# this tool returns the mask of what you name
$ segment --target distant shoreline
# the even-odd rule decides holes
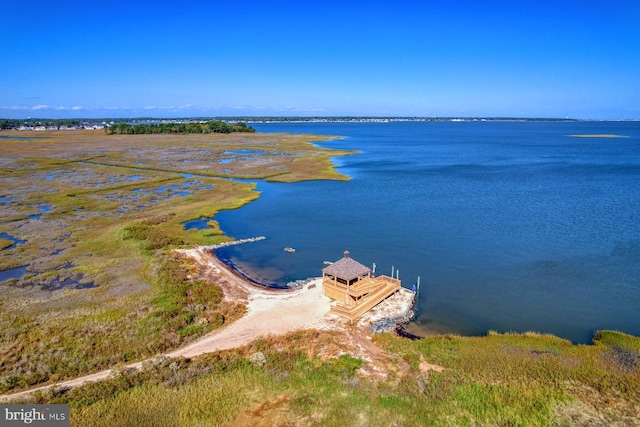
[[[124,124],[136,125],[140,124],[153,125],[204,123],[211,120],[220,121],[229,124],[236,124],[240,122],[255,124],[272,123],[380,123],[403,122],[638,122],[640,118],[616,119],[597,119],[538,117],[518,117],[496,116],[492,117],[474,116],[219,116],[207,117],[194,116],[169,118],[155,117],[138,117],[116,118],[103,117],[49,118],[0,118],[0,131],[9,130],[32,131],[57,130],[103,130],[115,125]]]

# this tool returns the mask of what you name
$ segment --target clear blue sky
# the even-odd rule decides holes
[[[563,1],[328,1],[125,1],[20,1],[5,1],[0,11],[0,118],[49,117],[166,117],[255,115],[326,116],[355,115],[402,116],[482,116],[612,118],[640,118],[640,0]]]

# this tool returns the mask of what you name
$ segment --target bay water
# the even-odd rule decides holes
[[[225,233],[238,239],[265,235],[267,240],[217,250],[218,256],[255,281],[283,286],[292,281],[321,275],[324,261],[337,261],[347,249],[353,258],[385,275],[398,270],[404,287],[411,288],[421,276],[416,318],[410,329],[422,334],[445,333],[481,336],[489,331],[550,333],[578,343],[589,343],[597,329],[612,329],[640,336],[640,122],[519,122],[473,121],[466,122],[264,123],[253,124],[257,131],[339,135],[345,138],[321,142],[319,146],[360,151],[356,155],[334,158],[340,172],[352,178],[348,181],[314,181],[286,184],[257,181],[260,199],[233,211],[220,212],[215,218]],[[285,246],[297,249],[295,253],[284,252]],[[602,137],[613,134],[624,138]]]

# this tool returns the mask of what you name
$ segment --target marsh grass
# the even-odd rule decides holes
[[[37,140],[8,140],[3,143],[3,156],[0,160],[0,180],[7,203],[1,205],[0,230],[26,242],[20,245],[0,250],[0,270],[26,265],[28,273],[22,279],[3,282],[0,297],[0,393],[72,377],[147,357],[180,345],[241,316],[246,308],[242,305],[223,302],[217,284],[188,279],[189,265],[171,255],[173,248],[216,243],[228,240],[216,221],[211,221],[207,230],[185,231],[181,223],[202,216],[211,217],[221,210],[237,208],[259,197],[254,185],[215,177],[269,177],[295,175],[298,179],[313,178],[313,168],[301,169],[290,160],[299,156],[315,158],[321,163],[327,162],[329,151],[309,144],[318,137],[283,135],[157,135],[107,136],[97,132],[46,132]],[[93,284],[94,288],[47,291],[47,285],[66,277],[74,277]],[[225,150],[248,149],[265,154],[221,167],[217,161],[226,158]],[[192,189],[188,196],[172,197],[166,189],[171,186]],[[336,171],[319,173],[316,178],[341,178]],[[39,209],[40,204],[51,207],[46,212]],[[197,174],[197,186],[189,174]],[[332,152],[341,156],[349,152]]]
[[[14,245],[14,241],[9,239],[4,238],[0,238],[0,250],[2,250]]]
[[[362,368],[373,362],[352,356],[340,335],[315,331],[299,331],[286,336],[262,338],[242,348],[205,355],[192,360],[157,358],[140,371],[118,372],[106,381],[75,388],[67,392],[48,392],[39,396],[39,402],[70,403],[72,425],[116,426],[133,425],[301,425],[305,426],[394,425],[414,426],[433,425],[541,426],[556,425],[637,425],[640,418],[640,372],[610,372],[604,354],[612,348],[607,341],[624,342],[635,348],[640,339],[612,332],[605,332],[606,340],[589,345],[576,345],[549,336],[508,334],[471,338],[447,336],[411,341],[388,335],[376,335],[375,341],[389,352],[387,362],[400,355],[411,367],[406,371],[388,370],[381,379],[364,375]],[[435,361],[446,362],[443,372],[421,369],[420,360]],[[265,355],[266,364],[257,366],[251,363],[251,357],[257,350]],[[344,353],[339,356],[327,356],[325,349],[334,345]]]
[[[640,369],[622,371],[614,368],[606,356],[613,348],[612,344],[623,342],[638,355],[639,338],[609,331],[597,333],[593,345],[574,345],[567,341],[551,336],[534,334],[512,335],[491,334],[485,337],[465,337],[445,336],[410,342],[403,342],[387,337],[378,337],[379,342],[386,347],[398,352],[414,367],[419,366],[420,357],[448,368],[443,373],[431,373],[429,378],[451,383],[445,401],[446,411],[461,412],[455,409],[464,401],[466,417],[461,419],[461,424],[468,424],[472,419],[492,424],[501,424],[498,420],[509,420],[509,425],[549,425],[555,419],[563,419],[567,409],[579,405],[590,409],[609,424],[616,422],[633,425],[640,417]],[[591,397],[579,390],[593,390]]]

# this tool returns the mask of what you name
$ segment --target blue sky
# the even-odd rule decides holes
[[[0,46],[2,50],[0,73],[0,118],[48,117],[166,117],[259,115],[316,116],[369,115],[382,116],[493,116],[597,118],[601,119],[640,118],[640,1],[634,0],[509,2],[505,1],[246,1],[88,1],[5,1],[0,14]]]

